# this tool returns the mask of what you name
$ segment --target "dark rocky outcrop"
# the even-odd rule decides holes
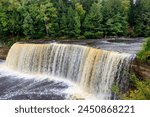
[[[148,64],[140,62],[138,59],[136,59],[133,61],[132,68],[133,70],[136,75],[137,76],[142,79],[145,80],[149,79],[150,81],[150,64],[146,63]]]
[[[5,60],[7,56],[9,49],[5,47],[0,47],[0,59],[1,59]]]

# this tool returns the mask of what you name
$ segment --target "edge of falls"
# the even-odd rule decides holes
[[[90,93],[95,96],[99,99],[115,99],[117,98],[115,94],[116,93],[112,93],[111,89],[113,85],[117,85],[122,90],[127,90],[128,86],[128,72],[130,65],[130,63],[134,57],[130,54],[103,50],[84,46],[67,44],[58,44],[54,43],[46,44],[25,44],[15,43],[11,48],[8,54],[5,65],[9,68],[16,71],[31,74],[44,74],[48,75],[57,76],[71,81],[77,84],[78,85],[87,92]]]

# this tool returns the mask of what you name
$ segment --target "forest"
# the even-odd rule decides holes
[[[15,37],[32,39],[47,38],[57,38],[62,39],[66,38],[69,39],[73,38],[77,39],[100,38],[108,37],[113,36],[118,37],[122,36],[127,37],[146,37],[150,36],[150,0],[91,0],[0,0],[0,36],[1,40],[8,38],[13,38]]]

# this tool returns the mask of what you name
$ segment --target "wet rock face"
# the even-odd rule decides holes
[[[142,79],[147,80],[149,79],[150,81],[150,65],[148,64],[141,63],[139,60],[135,59],[132,65],[133,70],[137,76],[138,76]]]
[[[5,60],[7,56],[9,49],[4,47],[0,47],[0,59],[1,59]]]

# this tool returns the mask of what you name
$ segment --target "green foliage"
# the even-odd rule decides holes
[[[150,15],[150,0],[137,0],[135,5],[134,5],[132,9],[134,11],[132,11],[134,14],[134,21],[133,19],[134,26],[133,24],[134,30],[137,36],[150,36],[150,19],[149,21]]]
[[[3,47],[10,48],[13,44],[19,40],[19,38],[17,37],[9,39],[7,38],[1,38],[0,43]]]
[[[103,32],[97,31],[99,32],[92,33],[94,32],[85,32],[84,35],[87,39],[95,38],[99,38],[103,37]]]
[[[103,6],[103,24],[104,24],[103,26],[105,34],[105,35],[112,36],[126,36],[128,32],[128,18],[129,4],[129,0],[105,0],[102,2]]]
[[[118,86],[117,85],[113,85],[111,88],[111,91],[116,94],[119,98],[119,99],[128,100],[150,100],[150,80],[139,80],[135,74],[130,74],[130,90],[128,92],[124,93],[121,91],[120,90]]]
[[[83,25],[85,31],[84,36],[88,38],[97,38],[103,35],[99,33],[101,31],[102,33],[102,22],[103,18],[102,13],[102,7],[100,2],[98,3],[93,3],[90,9],[89,14],[86,15]]]
[[[136,3],[134,5],[133,0],[0,0],[0,36],[10,38],[16,37],[27,38],[25,37],[32,38],[40,38],[44,37],[48,38],[55,37],[53,38],[61,37],[78,38],[82,37],[89,38],[101,38],[105,36],[150,36],[150,19],[149,21],[150,13],[150,0],[136,0]]]
[[[79,36],[81,31],[80,28],[81,24],[80,23],[80,17],[77,11],[75,10],[71,7],[68,8],[67,17],[67,25],[66,34],[71,37],[75,37]]]
[[[131,75],[130,80],[131,78],[131,83],[134,88],[129,91],[128,93],[124,94],[123,99],[134,100],[150,100],[150,80],[142,81],[139,80],[135,75]]]
[[[145,39],[146,40],[144,44],[143,45],[142,50],[137,54],[137,58],[143,62],[148,63],[150,63],[150,37]]]
[[[25,16],[23,23],[22,27],[23,25],[23,34],[27,36],[28,35],[30,35],[34,33],[33,26],[33,21],[29,13]]]
[[[112,85],[111,90],[112,92],[118,94],[116,95],[120,95],[119,87],[116,85]]]
[[[44,23],[44,26],[42,27],[45,27],[46,35],[48,36],[53,34],[55,29],[54,28],[55,18],[57,17],[56,13],[56,9],[54,8],[52,3],[49,1],[44,1],[46,2],[42,2],[39,7],[37,19],[38,19],[42,22],[40,23]]]

